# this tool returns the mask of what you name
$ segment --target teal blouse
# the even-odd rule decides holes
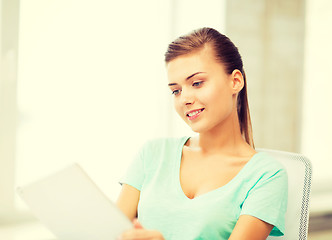
[[[190,200],[183,192],[180,184],[179,173],[183,146],[189,137],[177,138],[159,139],[147,142],[143,147],[128,169],[126,174],[121,182],[132,186],[140,191],[140,198],[138,208],[138,219],[145,228],[159,230],[167,240],[202,239],[228,239],[240,215],[251,215],[275,226],[269,235],[276,236],[284,235],[284,220],[287,204],[287,196],[288,190],[287,173],[281,164],[266,153],[262,152],[256,153],[234,178],[224,186],[194,198]]]

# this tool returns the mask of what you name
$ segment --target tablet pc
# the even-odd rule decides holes
[[[76,163],[49,176],[27,185],[23,186],[17,188],[18,193],[38,219],[60,240],[90,240],[94,239],[103,240],[108,240],[115,239],[124,231],[133,227],[131,222],[122,212],[97,186],[77,163]]]

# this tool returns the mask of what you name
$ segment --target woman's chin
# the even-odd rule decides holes
[[[206,131],[207,129],[201,126],[190,126],[191,130],[196,133],[201,133]]]
[[[205,133],[206,133],[213,130],[215,128],[211,125],[201,124],[194,124],[196,125],[192,124],[194,125],[189,125],[189,126],[193,132],[200,134]]]

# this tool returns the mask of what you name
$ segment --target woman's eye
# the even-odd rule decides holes
[[[203,83],[203,81],[199,81],[201,82],[195,82],[191,85],[197,87],[202,85]]]
[[[173,90],[172,93],[174,95],[178,95],[180,92],[180,90]]]

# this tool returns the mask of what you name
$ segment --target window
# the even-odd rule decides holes
[[[147,139],[162,136],[182,135],[191,131],[178,118],[172,108],[171,95],[168,88],[163,56],[169,41],[178,34],[206,25],[222,27],[224,15],[221,1],[211,1],[210,5],[201,6],[196,2],[190,12],[186,11],[186,5],[174,5],[176,1],[151,0],[139,1],[92,1],[66,0],[58,1],[30,0],[21,2],[18,93],[19,121],[17,148],[16,183],[25,183],[30,182],[74,162],[80,163],[107,195],[114,200],[117,196],[120,187],[118,182],[137,150]],[[203,8],[210,9],[207,14],[198,14]],[[17,205],[23,207],[18,198]],[[178,24],[172,24],[175,17]],[[217,13],[212,15],[211,8]]]

